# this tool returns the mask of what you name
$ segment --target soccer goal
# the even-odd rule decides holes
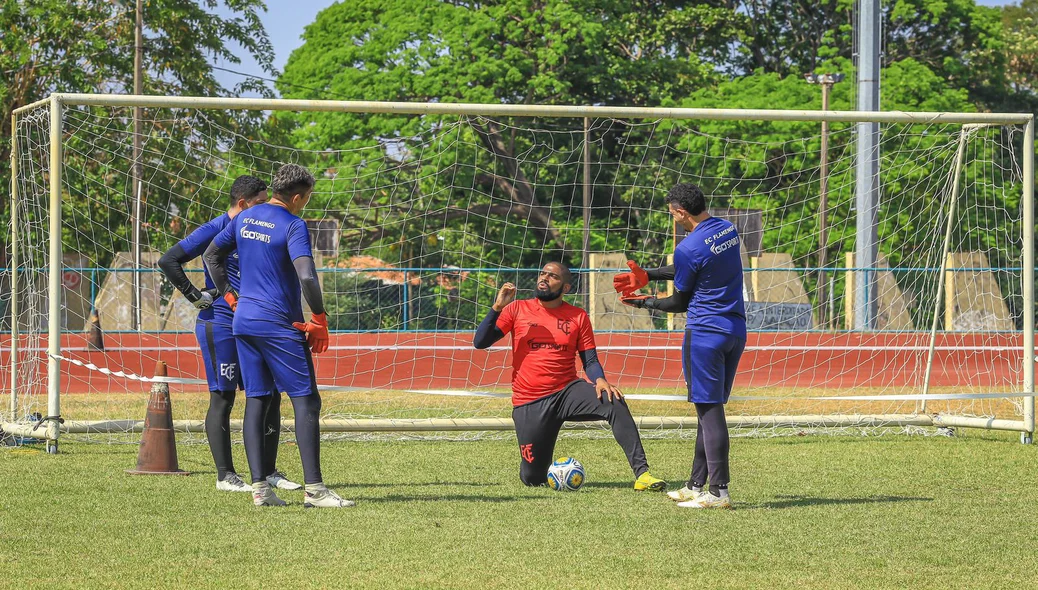
[[[756,433],[970,427],[1017,431],[1028,442],[1034,430],[1034,305],[1033,120],[1030,114],[785,111],[392,103],[57,94],[14,112],[8,263],[4,276],[5,432],[57,442],[60,435],[111,441],[140,430],[156,361],[168,364],[176,428],[201,433],[208,396],[193,328],[194,309],[164,281],[155,264],[159,255],[200,224],[227,210],[229,185],[242,173],[267,179],[284,162],[304,164],[319,178],[307,218],[333,333],[330,351],[316,359],[325,432],[510,430],[510,349],[507,340],[488,350],[473,350],[471,338],[503,281],[515,282],[528,298],[542,263],[559,260],[575,270],[576,281],[567,299],[590,313],[607,376],[624,390],[643,431],[695,428],[695,411],[685,401],[680,352],[684,319],[623,307],[612,290],[611,278],[630,258],[647,267],[665,265],[679,239],[663,201],[672,184],[689,181],[703,187],[711,213],[734,221],[741,235],[749,338],[728,412],[730,424]],[[857,183],[855,141],[865,132],[877,137],[876,177]],[[202,283],[200,261],[192,277]]]

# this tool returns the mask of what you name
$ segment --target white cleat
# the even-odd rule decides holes
[[[316,484],[313,486],[307,486],[309,489],[305,492],[304,508],[346,508],[355,506],[355,502],[348,500],[342,498],[322,484]]]
[[[286,475],[278,470],[276,470],[265,478],[269,485],[275,488],[286,490],[298,490],[304,487],[300,484],[292,481],[287,478]]]
[[[285,506],[286,502],[277,497],[270,486],[265,482],[253,483],[253,502],[255,506]]]
[[[690,488],[686,485],[680,489],[667,492],[667,496],[672,500],[676,502],[684,502],[696,499],[704,493],[702,488]]]
[[[700,495],[696,498],[691,500],[677,503],[677,506],[682,508],[705,509],[710,509],[733,510],[734,508],[728,495],[724,495],[719,497],[708,492]]]
[[[252,492],[253,490],[251,486],[243,481],[238,474],[232,472],[228,472],[223,480],[217,480],[216,487],[217,491],[240,492]]]

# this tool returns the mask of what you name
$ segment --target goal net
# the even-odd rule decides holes
[[[554,260],[574,268],[575,284],[567,300],[589,311],[606,375],[623,389],[644,430],[695,427],[680,368],[684,318],[624,307],[612,289],[612,277],[630,258],[649,268],[665,265],[679,239],[663,198],[676,182],[702,186],[711,214],[733,220],[741,236],[749,336],[728,410],[730,424],[769,433],[782,429],[972,426],[1033,432],[1033,366],[1023,361],[1033,354],[1033,258],[1032,187],[1023,180],[1033,173],[1029,115],[873,113],[879,128],[879,189],[873,223],[864,224],[855,184],[856,137],[863,114],[829,112],[828,153],[821,154],[821,113],[307,102],[152,97],[141,103],[139,179],[134,183],[133,97],[59,95],[15,114],[11,232],[4,286],[6,430],[24,433],[35,421],[61,415],[61,434],[115,441],[140,428],[156,361],[168,364],[176,425],[200,433],[209,397],[194,331],[195,309],[161,277],[157,258],[198,226],[228,210],[230,184],[243,173],[267,180],[282,163],[302,163],[318,178],[314,196],[302,216],[308,221],[333,336],[330,350],[316,359],[326,430],[489,430],[510,428],[510,350],[507,338],[489,350],[474,350],[471,338],[503,282],[517,283],[520,297],[531,297],[538,269]],[[859,261],[862,239],[876,244],[873,254]],[[201,261],[193,262],[188,274],[201,286]],[[649,287],[660,296],[673,287],[662,282]]]

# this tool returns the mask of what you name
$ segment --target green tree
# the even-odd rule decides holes
[[[91,0],[0,0],[0,105],[0,133],[9,139],[12,110],[56,92],[132,92],[135,6],[133,1]],[[239,64],[236,45],[273,75],[273,51],[258,15],[266,8],[261,0],[223,0],[230,17],[217,14],[217,0],[145,0],[144,5],[144,90],[146,94],[198,96],[211,96],[250,91],[270,95],[270,88],[251,78],[230,89],[222,87],[214,75],[212,63],[216,60]],[[125,250],[129,207],[130,109],[70,108],[66,125],[66,247],[82,251],[98,264],[115,251]],[[262,117],[256,113],[232,112],[195,115],[156,109],[144,111],[147,149],[142,162],[148,182],[146,220],[152,228],[162,227],[170,210],[190,211],[198,193],[211,202],[219,197],[204,190],[218,181],[210,178],[212,155],[236,136],[255,134],[262,124]],[[10,142],[0,143],[0,178],[9,179]],[[156,248],[164,246],[166,232],[148,231]],[[8,219],[7,200],[0,200],[0,217]],[[201,137],[193,123],[203,126],[213,136]]]
[[[508,0],[475,4],[429,0],[362,0],[337,4],[321,12],[304,35],[305,44],[293,53],[277,86],[285,97],[491,103],[656,105],[670,96],[683,96],[718,79],[715,61],[722,59],[741,19],[727,8],[698,5],[680,11],[682,3],[642,0],[634,3],[614,1]],[[349,170],[352,200],[322,203],[342,216],[351,247],[388,259],[415,264],[441,257],[441,250],[427,247],[422,229],[434,223],[465,223],[473,234],[486,236],[486,246],[462,250],[484,260],[494,260],[496,248],[504,265],[536,264],[541,255],[578,261],[580,240],[572,211],[581,198],[571,179],[564,195],[559,195],[558,178],[579,179],[582,137],[580,120],[556,120],[551,129],[538,129],[545,122],[329,113],[305,113],[292,117],[297,145],[320,151],[333,148],[338,181]],[[381,224],[399,224],[399,235],[417,237],[389,251],[380,228],[371,226],[373,208]],[[382,140],[381,154],[359,148],[377,138]],[[505,218],[507,223],[487,224],[488,214]],[[464,264],[464,255],[442,263]],[[400,199],[419,206],[399,207]],[[459,187],[475,188],[462,195]]]

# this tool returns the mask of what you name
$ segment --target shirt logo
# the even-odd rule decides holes
[[[571,320],[567,319],[558,319],[558,329],[564,333],[564,334],[569,335],[571,330]]]
[[[532,350],[548,349],[558,351],[564,351],[568,350],[568,344],[559,344],[555,342],[546,342],[528,341],[528,347]]]
[[[740,237],[736,236],[726,241],[721,243],[715,243],[710,246],[709,249],[714,255],[718,255],[733,247],[737,246],[739,243],[739,238]]]
[[[243,239],[247,239],[256,240],[265,243],[271,243],[271,236],[267,234],[252,230],[250,230],[243,226],[240,230],[240,234]]]
[[[522,458],[528,463],[533,463],[534,457],[532,448],[533,444],[526,444],[524,445],[520,445],[520,449]]]
[[[236,372],[236,363],[221,363],[219,368],[221,376],[230,381],[234,381]]]

